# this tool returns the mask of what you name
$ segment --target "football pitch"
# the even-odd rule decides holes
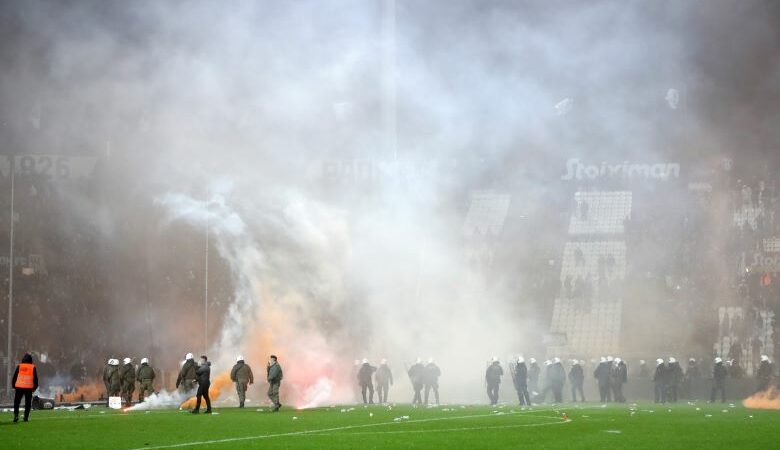
[[[5,412],[0,415],[0,449],[139,449],[208,448],[223,449],[374,448],[534,448],[557,449],[587,448],[678,449],[704,448],[709,449],[777,448],[780,444],[780,411],[750,410],[734,404],[690,404],[658,405],[641,403],[603,406],[596,404],[533,407],[527,410],[510,404],[497,407],[465,405],[443,406],[436,408],[413,408],[407,405],[385,406],[336,406],[303,410],[283,409],[278,413],[255,409],[219,408],[211,415],[196,415],[174,409],[148,411],[124,412],[95,407],[85,410],[33,411],[30,422],[12,424],[12,414]]]

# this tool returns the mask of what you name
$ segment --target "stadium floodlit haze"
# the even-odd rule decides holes
[[[3,296],[13,289],[11,339],[8,344],[9,310],[2,301],[2,382],[25,352],[48,359],[45,385],[66,393],[97,383],[107,358],[149,358],[170,391],[184,353],[208,354],[213,376],[228,371],[240,353],[263,379],[267,355],[278,354],[285,371],[281,403],[292,406],[320,406],[354,401],[353,360],[388,358],[398,380],[390,395],[402,403],[412,399],[404,367],[432,356],[441,368],[441,397],[452,403],[485,403],[484,373],[490,358],[591,359],[611,355],[623,357],[634,377],[642,360],[695,357],[709,373],[715,356],[739,360],[746,377],[753,376],[762,353],[775,360],[775,317],[780,307],[780,185],[780,3],[771,1],[414,1],[410,0],[246,1],[4,1],[0,7],[0,265]]]

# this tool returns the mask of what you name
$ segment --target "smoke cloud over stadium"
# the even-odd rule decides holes
[[[237,354],[244,354],[260,380],[269,354],[277,354],[285,369],[285,400],[295,406],[314,406],[352,400],[352,360],[388,358],[399,386],[390,396],[401,402],[412,399],[403,368],[418,358],[434,358],[442,369],[442,396],[452,403],[482,399],[485,364],[491,357],[594,358],[612,349],[627,357],[714,357],[723,321],[738,298],[734,259],[728,246],[734,220],[728,183],[762,181],[778,161],[780,68],[777,48],[780,7],[771,1],[560,2],[357,0],[279,2],[238,0],[227,2],[187,1],[31,1],[1,6],[0,105],[4,154],[49,154],[95,158],[95,166],[76,188],[59,193],[61,213],[46,224],[65,236],[87,235],[67,262],[86,275],[58,289],[65,298],[83,298],[83,310],[60,308],[39,323],[35,337],[17,336],[18,344],[71,361],[84,359],[91,377],[108,357],[150,357],[155,366],[174,373],[185,352],[210,355],[213,375],[229,371]],[[591,241],[603,241],[621,257],[597,265],[616,265],[621,288],[597,287],[620,301],[617,341],[602,346],[576,345],[572,327],[555,325],[566,286],[567,257],[575,262]],[[629,213],[613,230],[579,231],[573,217],[588,226],[580,201],[600,191],[631,192]],[[16,253],[44,254],[51,274],[65,265],[36,242],[36,232],[24,222]],[[31,298],[36,293],[25,277],[16,289]],[[18,203],[30,202],[30,188],[23,184]]]

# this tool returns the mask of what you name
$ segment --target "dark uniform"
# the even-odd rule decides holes
[[[195,409],[191,412],[194,414],[198,414],[200,409],[201,399],[205,399],[206,407],[206,414],[211,414],[211,404],[209,395],[210,381],[210,362],[203,357],[201,364],[197,367],[196,372],[198,387],[196,395],[196,404]]]
[[[357,380],[361,390],[362,399],[364,404],[373,404],[374,389],[372,380],[374,372],[376,371],[376,367],[372,366],[366,361],[365,361],[358,372],[357,376]]]
[[[231,368],[230,378],[235,384],[239,402],[239,408],[244,408],[245,402],[245,397],[248,386],[254,382],[253,373],[250,367],[245,363],[243,359],[239,359],[232,369]]]
[[[513,376],[514,385],[518,395],[519,404],[531,406],[531,399],[528,390],[527,381],[528,383],[528,370],[525,362],[521,360],[515,366]]]
[[[136,372],[131,362],[126,362],[121,368],[119,373],[121,386],[122,400],[128,405],[132,405],[132,396],[135,390]]]
[[[570,384],[571,382],[572,400],[573,402],[577,402],[577,394],[579,391],[580,397],[582,402],[585,402],[583,385],[584,387],[584,372],[582,366],[576,361],[572,366],[570,370],[568,376]]]
[[[117,360],[114,360],[114,363],[111,367],[108,374],[109,386],[109,396],[114,397],[119,396],[121,391],[121,382],[120,373]]]
[[[603,359],[597,366],[593,373],[597,381],[600,398],[600,403],[607,403],[610,399],[610,377],[609,379],[611,363]]]
[[[37,370],[30,354],[25,354],[22,359],[20,364],[15,369],[12,380],[12,385],[15,389],[14,402],[14,422],[18,422],[19,410],[21,400],[23,397],[25,401],[24,412],[24,422],[28,421],[30,412],[33,392],[37,389],[39,384]]]
[[[501,378],[503,375],[503,370],[498,360],[494,360],[491,365],[489,365],[486,371],[485,378],[487,386],[487,394],[492,405],[496,405],[498,403],[499,395],[499,389]]]
[[[769,389],[772,373],[772,366],[768,358],[762,358],[762,360],[757,371],[757,392],[765,391]]]
[[[413,405],[422,404],[422,397],[421,392],[423,388],[424,374],[424,366],[418,361],[408,369],[408,374],[409,378],[414,390]]]
[[[189,392],[194,388],[194,384],[197,377],[196,372],[197,366],[193,358],[189,358],[183,364],[177,377],[176,388],[184,392]]]
[[[669,375],[669,370],[663,361],[660,361],[657,366],[653,377],[655,396],[655,403],[665,403],[667,400],[667,391]]]
[[[540,368],[537,362],[532,358],[528,369],[528,387],[531,395],[537,396],[539,390],[538,383],[539,378],[540,374]]]
[[[378,368],[375,376],[377,387],[378,399],[380,403],[386,403],[388,394],[389,388],[393,383],[392,373],[388,365],[384,361]]]
[[[698,382],[701,377],[701,375],[698,364],[697,364],[695,359],[689,358],[688,365],[684,376],[683,383],[683,394],[685,398],[690,400],[695,398],[695,386]]]
[[[549,368],[548,372],[549,376],[548,381],[554,396],[555,403],[563,403],[563,388],[565,384],[566,376],[566,372],[560,360],[556,358]]]
[[[616,402],[624,403],[626,400],[623,394],[623,384],[627,382],[627,367],[624,361],[620,360],[616,365],[613,365],[610,371],[610,383],[613,393],[613,397]]]
[[[104,367],[102,374],[102,380],[104,384],[106,392],[106,397],[110,396],[110,385],[109,376],[112,369],[112,365],[111,364],[113,360],[110,358]]]
[[[647,366],[646,362],[644,360],[640,360],[640,368],[639,372],[638,377],[642,379],[646,379],[649,378],[650,374],[649,369]]]
[[[725,384],[726,378],[728,373],[726,368],[721,359],[717,358],[715,364],[713,368],[713,386],[711,391],[710,402],[714,402],[717,394],[720,391],[722,403],[726,401]]]
[[[429,391],[433,389],[436,405],[439,405],[439,395],[438,386],[439,388],[438,380],[441,374],[440,368],[431,360],[425,367],[423,380],[425,392],[424,395],[424,402],[427,406],[429,403]]]
[[[155,373],[152,367],[148,366],[148,362],[143,361],[139,367],[136,374],[136,378],[139,384],[139,402],[143,402],[145,394],[150,395],[155,392],[153,386],[155,377]]]
[[[281,367],[277,361],[276,357],[272,355],[271,360],[267,367],[267,380],[269,384],[267,395],[274,405],[272,411],[277,412],[282,406],[279,400],[279,391],[281,382],[283,378],[283,372]]]
[[[674,403],[678,402],[679,394],[679,390],[682,384],[684,376],[680,364],[676,360],[669,363],[668,369],[668,395],[667,400]]]

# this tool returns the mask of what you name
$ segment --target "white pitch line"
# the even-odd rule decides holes
[[[313,430],[307,430],[274,434],[238,437],[199,441],[194,441],[183,443],[155,446],[145,446],[128,450],[153,450],[188,447],[254,440],[259,440],[277,437],[282,437],[307,435],[354,429],[391,425],[396,425],[412,423],[422,423],[447,420],[453,420],[473,418],[480,418],[510,416],[515,415],[527,415],[538,412],[551,412],[555,410],[529,410],[525,411],[512,412],[501,414],[485,414],[434,418],[410,420],[399,422],[384,422],[368,424],[354,425]],[[528,417],[550,418],[550,416],[537,416],[531,415]],[[559,423],[567,423],[570,421],[566,420]]]
[[[524,424],[503,425],[497,426],[471,427],[464,427],[444,429],[403,430],[385,431],[371,431],[341,434],[331,433],[318,433],[317,436],[346,436],[361,435],[384,434],[428,433],[447,432],[469,431],[476,430],[501,429],[528,427],[538,427],[565,424],[571,422],[570,418],[565,420],[559,420],[555,422]],[[553,418],[549,416],[531,416],[529,417],[542,418]],[[553,417],[556,419],[561,419],[558,417]]]

